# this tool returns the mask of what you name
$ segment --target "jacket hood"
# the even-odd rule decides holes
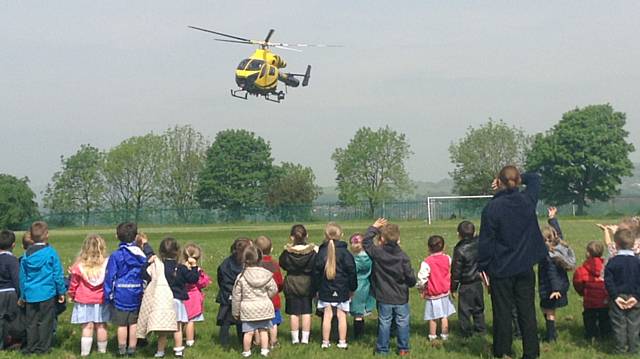
[[[273,277],[273,273],[265,268],[259,267],[247,267],[241,275],[251,287],[257,288],[264,287]]]
[[[589,273],[595,277],[601,277],[603,274],[604,264],[604,260],[601,258],[597,257],[593,257],[588,259],[584,262],[584,267]]]
[[[576,258],[574,253],[572,249],[567,246],[563,244],[559,244],[549,254],[553,262],[556,263],[566,270],[571,271],[575,269],[576,265]]]
[[[119,249],[123,249],[126,254],[124,257],[126,264],[132,267],[139,267],[147,262],[147,258],[142,249],[137,246],[133,244],[127,244],[121,243]]]
[[[101,270],[97,276],[91,277],[88,276],[86,269],[81,263],[76,263],[71,269],[71,273],[82,277],[87,287],[94,289],[98,289],[103,285],[105,277],[107,262],[108,264],[108,256],[104,262],[102,266]]]
[[[293,254],[303,255],[308,254],[314,251],[317,251],[317,246],[311,243],[307,244],[300,244],[298,245],[288,244],[285,246],[285,250],[290,253]]]
[[[44,267],[51,257],[53,249],[48,245],[43,248],[36,251],[31,254],[25,254],[22,260],[25,264],[27,268],[33,270],[38,269]]]

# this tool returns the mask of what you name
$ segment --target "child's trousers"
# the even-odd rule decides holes
[[[485,333],[486,331],[484,312],[484,289],[481,281],[467,284],[461,284],[459,289],[458,306],[458,316],[462,334],[465,336],[469,336],[474,333]],[[471,322],[471,318],[473,318],[473,325]]]
[[[611,303],[609,313],[612,327],[616,343],[616,352],[621,353],[627,352],[632,353],[636,353],[638,350],[638,343],[640,332],[640,305],[636,305],[634,308],[625,310],[620,309],[615,303]],[[626,298],[626,296],[621,297]]]
[[[585,339],[599,338],[603,338],[609,335],[611,331],[611,326],[609,318],[609,308],[605,307],[606,308],[584,308],[583,315],[583,320],[585,331]]]
[[[33,303],[26,303],[26,320],[27,326],[26,330],[27,342],[23,351],[27,354],[40,354],[47,353],[51,348],[53,338],[54,322],[56,315],[55,307],[56,305],[56,297],[46,301]]]

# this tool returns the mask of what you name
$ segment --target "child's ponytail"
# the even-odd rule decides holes
[[[325,275],[328,280],[334,280],[336,276],[336,255],[335,240],[339,240],[342,236],[342,230],[340,226],[333,222],[329,222],[325,228],[325,237],[328,242],[327,260],[325,266]]]

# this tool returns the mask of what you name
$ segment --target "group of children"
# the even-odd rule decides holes
[[[425,302],[424,320],[429,322],[428,340],[447,340],[449,335],[448,317],[457,312],[452,300],[457,298],[460,333],[464,336],[485,333],[484,306],[484,287],[490,288],[490,279],[477,268],[478,245],[474,223],[462,221],[457,228],[459,240],[453,251],[453,259],[445,253],[445,239],[437,234],[427,239],[428,253],[415,276],[409,256],[400,247],[400,227],[379,218],[364,234],[354,233],[345,243],[341,226],[333,222],[326,225],[321,246],[310,244],[306,228],[298,223],[291,228],[290,240],[276,261],[272,256],[273,244],[269,237],[239,238],[232,243],[230,254],[217,268],[219,341],[224,345],[230,344],[230,328],[234,326],[242,345],[242,356],[249,357],[253,346],[259,346],[261,356],[267,356],[278,343],[278,327],[283,320],[280,292],[284,293],[284,311],[290,318],[291,344],[309,344],[312,315],[315,311],[322,319],[322,349],[330,348],[333,329],[337,329],[337,348],[347,349],[347,316],[353,316],[353,337],[358,339],[364,332],[365,317],[378,309],[376,353],[389,354],[391,333],[395,331],[398,355],[409,354],[409,290],[416,286]],[[115,325],[119,355],[134,355],[139,342],[155,332],[158,337],[155,357],[164,357],[169,335],[173,336],[175,357],[182,357],[186,348],[195,343],[195,323],[204,320],[204,290],[212,281],[198,264],[203,254],[199,246],[189,243],[181,249],[175,238],[167,237],[160,242],[157,256],[135,223],[122,223],[116,228],[119,247],[108,256],[105,240],[96,234],[87,236],[66,280],[59,256],[49,243],[47,224],[35,221],[23,240],[25,254],[19,259],[14,257],[15,235],[7,230],[0,232],[0,345],[6,347],[19,340],[24,353],[47,353],[51,347],[58,314],[66,296],[74,303],[70,322],[82,326],[80,345],[82,357],[90,354],[95,335],[98,353],[106,353],[108,340],[107,323]],[[569,272],[574,270],[573,286],[583,298],[585,338],[601,338],[613,331],[618,352],[637,352],[640,329],[640,219],[625,220],[617,226],[602,226],[610,253],[609,260],[603,259],[605,246],[595,240],[587,245],[586,261],[576,269],[576,256],[564,240],[554,208],[549,208],[549,226],[542,231],[550,254],[539,265],[538,275],[540,303],[546,322],[545,341],[556,341],[556,311],[568,304]]]

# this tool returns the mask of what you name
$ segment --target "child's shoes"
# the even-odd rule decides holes
[[[348,349],[348,345],[346,341],[339,341],[338,345],[337,343],[337,348],[342,349]]]
[[[270,352],[270,350],[268,349],[261,349],[260,355],[263,357],[268,357]]]
[[[321,349],[327,349],[331,347],[331,343],[328,341],[324,341],[324,339],[321,345]]]
[[[250,351],[246,351],[248,352],[243,352],[241,353],[242,357],[245,357],[246,358],[251,356],[252,354],[252,352]]]
[[[447,341],[449,337],[449,334],[441,333],[440,337],[442,341]]]

